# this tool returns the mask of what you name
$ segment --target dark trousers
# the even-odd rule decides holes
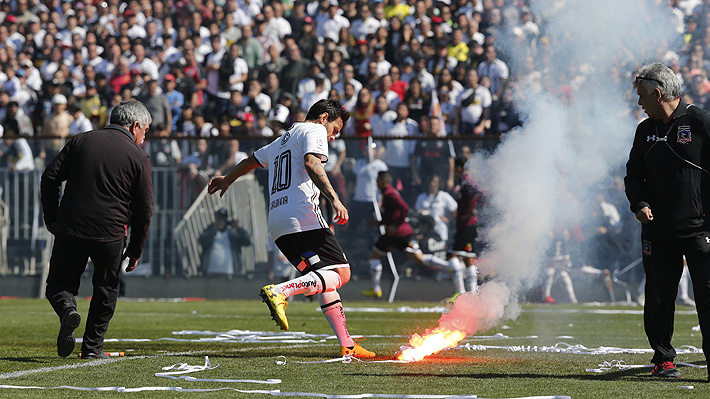
[[[61,318],[64,313],[71,309],[76,310],[77,306],[74,296],[78,295],[81,276],[90,257],[94,265],[94,272],[92,277],[93,291],[82,346],[82,353],[101,353],[103,349],[103,341],[109,322],[114,314],[119,288],[119,277],[122,253],[125,244],[124,240],[109,242],[100,242],[82,239],[64,235],[56,235],[50,262],[50,267],[47,279],[46,296],[57,315]]]
[[[710,238],[704,235],[690,238],[665,240],[653,240],[643,239],[643,264],[646,276],[644,316],[645,331],[654,353],[652,363],[674,360],[676,353],[671,343],[674,325],[674,314],[678,285],[683,269],[683,254],[686,258],[694,290],[697,311],[703,340],[702,345],[706,358],[710,357]]]

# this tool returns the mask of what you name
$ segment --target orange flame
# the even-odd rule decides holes
[[[438,326],[435,330],[429,331],[423,336],[415,334],[410,338],[409,347],[404,347],[397,355],[397,360],[412,361],[420,361],[425,357],[438,352],[455,347],[462,340],[467,336],[463,331],[453,330],[449,330]]]

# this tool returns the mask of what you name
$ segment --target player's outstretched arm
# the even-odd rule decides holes
[[[322,164],[320,157],[312,154],[305,154],[305,167],[308,174],[311,179],[321,192],[332,204],[335,212],[334,221],[339,224],[345,224],[349,219],[348,209],[343,205],[331,184],[328,178],[325,170]]]
[[[236,179],[254,169],[261,166],[254,156],[253,154],[252,154],[233,167],[227,175],[223,176],[217,176],[211,179],[208,185],[208,193],[212,195],[219,191],[222,198],[226,191]]]

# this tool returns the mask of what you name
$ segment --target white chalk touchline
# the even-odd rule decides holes
[[[18,371],[0,374],[0,379],[6,379],[17,378],[40,373],[51,372],[77,368],[103,365],[109,363],[119,361],[145,359],[156,358],[168,356],[189,356],[199,354],[212,353],[215,351],[207,350],[199,350],[197,351],[171,352],[165,352],[160,354],[147,356],[131,356],[97,360],[85,361],[59,366],[44,367],[35,369],[25,370]],[[265,346],[263,347],[237,348],[225,350],[228,352],[237,352],[252,351],[256,349],[264,350],[273,349],[283,349],[283,346],[276,347],[274,346]],[[295,345],[291,347],[300,347],[300,345]]]
[[[319,393],[297,392],[282,392],[278,390],[242,390],[229,387],[206,389],[185,389],[181,387],[142,387],[136,388],[114,387],[105,387],[91,388],[67,386],[52,387],[24,386],[0,385],[0,388],[13,389],[69,389],[85,391],[107,391],[126,392],[159,391],[196,392],[210,392],[226,390],[230,390],[242,393],[251,393],[268,394],[272,396],[293,396],[314,397],[330,399],[354,399],[377,398],[396,398],[419,399],[446,399],[448,398],[475,399],[479,397],[476,395],[417,395],[385,394],[369,393],[355,394],[333,395]],[[540,396],[508,398],[497,398],[500,399],[571,399],[571,396]]]

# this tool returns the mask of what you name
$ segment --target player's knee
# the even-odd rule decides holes
[[[339,274],[341,282],[341,286],[345,284],[350,280],[351,276],[351,272],[350,267],[340,267],[334,270]]]

